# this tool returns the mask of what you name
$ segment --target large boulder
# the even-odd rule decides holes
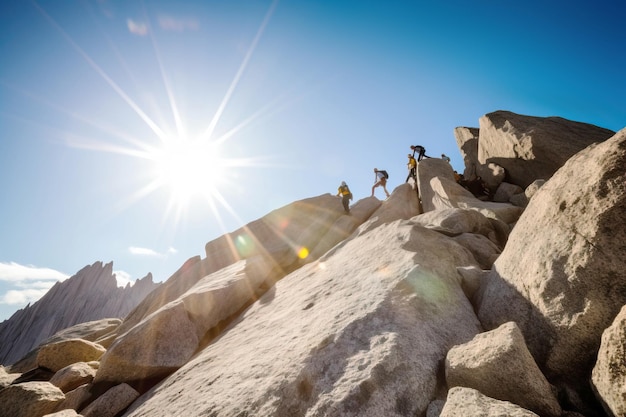
[[[56,410],[64,410],[66,409],[79,410],[99,396],[102,392],[99,386],[97,390],[90,382],[89,384],[85,384],[65,393],[65,399],[58,404]]]
[[[439,417],[466,417],[470,416],[491,417],[539,417],[539,415],[509,402],[495,399],[486,396],[474,389],[462,387],[455,387],[450,390],[445,404]]]
[[[452,348],[448,353],[446,359],[446,379],[449,387],[461,386],[475,389],[487,396],[498,400],[509,401],[522,407],[533,411],[539,415],[557,417],[561,415],[561,408],[551,386],[539,369],[527,348],[520,330],[514,322],[508,322],[494,330],[477,335],[469,342]]]
[[[318,260],[291,273],[246,311],[242,319],[232,324],[222,335],[184,366],[134,403],[126,416],[179,415],[217,415],[328,416],[351,415],[370,416],[393,415],[417,415],[424,413],[444,381],[438,380],[437,372],[446,353],[453,345],[465,342],[482,330],[460,286],[456,265],[475,265],[472,256],[450,238],[406,221],[395,221],[355,235]],[[176,401],[184,391],[185,402]]]
[[[592,372],[592,382],[596,391],[607,411],[615,416],[626,416],[626,306],[624,306],[610,327],[605,330],[602,336],[602,340],[597,360]]]
[[[507,174],[507,181],[525,188],[536,179],[548,179],[573,155],[592,144],[604,141],[614,135],[613,131],[585,123],[576,122],[558,117],[534,117],[521,115],[506,111],[497,111],[485,115],[479,119],[478,164],[494,163],[504,168]]]
[[[470,233],[482,235],[495,244],[499,249],[503,249],[506,243],[510,229],[505,223],[485,216],[478,211],[469,209],[452,208],[428,212],[415,217],[411,221],[428,228],[450,236],[458,236],[464,233]]]
[[[1,390],[0,391],[0,417],[41,417],[54,411],[59,403],[64,399],[64,395],[60,389],[48,382],[42,381],[35,381],[11,385]]]
[[[463,173],[462,173],[466,180],[471,180],[476,178],[478,170],[478,152],[479,128],[462,127],[458,127],[454,129],[454,134],[456,142],[464,161],[465,169]]]
[[[226,321],[257,297],[257,291],[273,267],[265,262],[266,258],[257,256],[246,261],[240,261],[203,278],[178,298],[159,309],[116,340],[103,357],[95,379],[96,382],[105,381],[117,383],[163,377],[187,362],[200,346],[201,342],[210,331]]]
[[[134,401],[139,397],[139,393],[128,384],[123,383],[112,387],[81,411],[81,415],[84,417],[114,417],[129,406]]]
[[[450,208],[459,208],[470,209],[478,211],[487,217],[497,219],[508,224],[514,223],[522,213],[523,209],[507,203],[499,203],[479,200],[469,191],[457,183],[454,179],[452,168],[446,161],[435,158],[421,160],[417,169],[418,184],[423,211],[426,212]]]
[[[626,223],[624,219],[626,208],[626,128],[607,141],[593,145],[571,158],[534,196],[509,237],[507,246],[496,262],[482,296],[478,314],[486,328],[494,328],[507,321],[515,321],[523,332],[530,351],[548,378],[557,380],[562,388],[569,387],[579,393],[589,388],[588,383],[604,329],[608,327],[626,301]]]
[[[362,234],[381,225],[390,223],[400,219],[409,219],[421,213],[419,202],[416,190],[410,184],[406,183],[395,188],[388,199],[383,202],[378,204],[375,211],[371,212],[369,216],[358,229],[357,234]],[[365,200],[372,200],[379,201],[376,197],[370,197]]]
[[[471,252],[482,269],[490,269],[501,252],[498,246],[496,245],[484,236],[479,234],[465,233],[453,238],[458,243],[463,246]]]
[[[60,388],[65,393],[92,381],[96,373],[96,369],[87,363],[85,362],[77,362],[59,370],[50,380],[50,383]]]
[[[40,347],[37,358],[37,366],[49,369],[56,372],[67,366],[77,362],[86,362],[99,360],[106,350],[101,346],[95,343],[80,339],[71,339],[63,341],[49,344]]]
[[[173,302],[168,308],[164,308],[156,312],[114,342],[102,359],[93,382],[134,382],[152,378],[160,378],[171,373],[187,362],[199,345],[199,339],[196,327],[190,318],[182,302]]]

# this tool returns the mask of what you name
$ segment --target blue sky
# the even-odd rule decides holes
[[[464,170],[452,131],[457,126],[477,127],[480,116],[501,109],[534,116],[558,116],[615,130],[626,126],[626,33],[624,8],[615,1],[393,1],[209,0],[204,1],[64,0],[6,0],[0,3],[0,178],[0,321],[39,298],[53,283],[96,261],[113,262],[120,282],[136,280],[152,272],[156,281],[166,280],[189,256],[204,255],[204,243],[293,201],[326,193],[335,194],[341,180],[348,182],[357,200],[370,195],[374,166],[390,172],[389,190],[404,182],[406,157],[411,143],[424,145],[429,155],[449,154],[456,170]]]

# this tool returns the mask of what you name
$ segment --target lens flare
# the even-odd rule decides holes
[[[309,252],[308,248],[302,246],[298,252],[298,257],[301,259],[305,259],[309,256]]]
[[[238,253],[241,258],[247,258],[250,254],[254,252],[255,246],[254,241],[247,235],[238,235],[235,241],[236,248]]]

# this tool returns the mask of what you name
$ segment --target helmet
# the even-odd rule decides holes
[[[341,184],[343,186],[347,185],[346,184],[345,181],[342,181]]]
[[[412,154],[410,154],[406,155],[410,158],[412,157]]]

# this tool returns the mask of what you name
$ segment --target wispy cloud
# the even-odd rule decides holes
[[[146,23],[142,22],[138,22],[133,20],[129,18],[128,20],[127,18],[127,26],[130,33],[140,36],[146,36],[148,33],[148,26]]]
[[[192,18],[175,18],[171,16],[163,15],[158,18],[158,23],[160,28],[167,31],[183,32],[184,31],[197,31],[199,28],[199,23],[196,19]]]
[[[15,305],[25,305],[29,303],[35,302],[45,295],[48,289],[23,289],[21,290],[9,290],[4,294],[0,296],[0,304]]]
[[[0,261],[0,281],[8,282],[12,288],[0,295],[0,304],[15,305],[22,305],[39,300],[57,281],[62,281],[70,277],[68,275],[50,268],[43,268],[30,265],[23,265],[13,262],[5,263]]]
[[[149,248],[132,246],[128,248],[128,249],[131,254],[140,256],[155,257],[163,258],[168,256],[170,254],[175,254],[179,251],[172,247],[169,247],[166,252],[159,252]]]
[[[154,250],[148,248],[136,247],[132,246],[130,247],[129,248],[129,252],[134,255],[135,255],[157,257],[159,257],[163,255],[159,253]]]
[[[5,263],[0,261],[0,281],[19,282],[34,280],[47,280],[62,281],[69,277],[68,275],[50,268],[44,268],[27,265],[23,265],[13,262]]]

